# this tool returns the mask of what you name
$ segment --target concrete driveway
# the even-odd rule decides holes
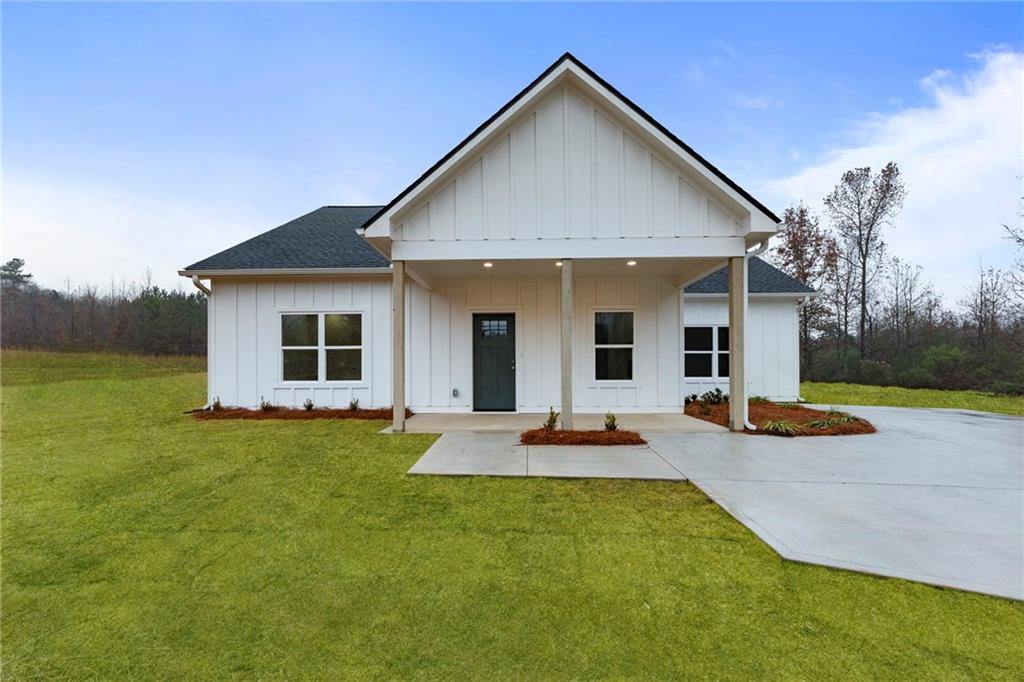
[[[878,434],[840,437],[786,438],[719,433],[649,434],[650,447],[785,558],[1024,600],[1024,419],[971,411],[864,407],[844,408],[875,423]]]

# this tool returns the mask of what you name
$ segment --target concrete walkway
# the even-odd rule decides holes
[[[463,413],[453,414],[423,413],[410,417],[406,423],[406,432],[419,433],[449,433],[457,431],[470,431],[483,432],[503,431],[519,433],[526,430],[539,428],[547,418],[547,413]],[[678,433],[725,432],[725,428],[679,413],[639,413],[616,415],[620,428],[644,433],[668,431]],[[575,429],[584,430],[604,430],[604,414],[575,414]]]
[[[518,432],[488,432],[454,431],[443,434],[407,473],[414,474],[449,475],[461,476],[472,475],[574,478],[615,478],[683,481],[686,477],[648,446],[599,446],[593,447],[567,446],[528,446],[518,445]]]
[[[880,431],[874,435],[783,439],[775,437],[728,434],[652,434],[649,440],[653,449],[785,558],[1024,600],[1024,419],[970,411],[859,407],[844,408],[873,422]]]

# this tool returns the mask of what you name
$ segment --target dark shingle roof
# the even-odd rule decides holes
[[[388,268],[390,262],[366,242],[356,231],[368,218],[379,210],[381,206],[325,206],[189,266],[186,271],[258,269],[342,268]]]
[[[748,293],[814,293],[814,290],[757,257],[751,257],[748,266]],[[691,294],[727,294],[727,268],[723,267],[711,274],[685,287],[684,293]]]

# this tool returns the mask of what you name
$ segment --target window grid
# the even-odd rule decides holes
[[[332,312],[323,313],[282,313],[280,329],[282,335],[281,340],[281,367],[280,378],[282,383],[296,384],[323,383],[331,384],[340,383],[357,383],[363,381],[363,361],[362,328],[363,316],[361,312]],[[353,316],[358,319],[359,339],[361,345],[326,345],[326,316],[339,315]],[[317,323],[317,345],[284,345],[284,319],[291,316],[298,317],[315,316]],[[295,351],[298,350],[317,350],[317,379],[289,379],[285,377],[285,351]],[[352,350],[359,351],[359,370],[358,377],[350,379],[327,379],[327,352],[332,350]]]
[[[721,349],[721,337],[724,333],[727,346],[728,334],[728,325],[684,325],[684,379],[728,379],[728,363],[729,349]],[[711,349],[689,350],[686,343],[686,330],[706,329],[710,331],[711,339]],[[686,360],[688,356],[699,356],[702,355],[710,356],[710,370],[708,374],[694,374],[686,371]],[[725,371],[720,371],[724,362]]]

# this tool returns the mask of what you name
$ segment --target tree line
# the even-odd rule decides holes
[[[27,348],[67,351],[110,351],[156,355],[205,355],[207,335],[207,298],[202,293],[167,290],[152,284],[148,275],[142,284],[113,284],[102,294],[95,286],[85,285],[72,288],[70,282],[63,291],[38,286],[26,270],[25,260],[14,258],[0,266],[0,338],[4,347]]]
[[[800,309],[801,377],[806,380],[837,381],[918,388],[973,389],[1001,393],[1024,394],[1024,231],[1004,224],[1008,247],[1016,249],[1016,260],[1010,270],[980,267],[971,282],[964,282],[964,296],[950,307],[928,282],[920,265],[891,253],[885,241],[886,231],[898,228],[898,219],[907,191],[896,163],[890,163],[876,173],[867,167],[847,171],[823,201],[820,216],[802,202],[788,208],[784,215],[785,228],[768,256],[780,269],[821,292]]]

